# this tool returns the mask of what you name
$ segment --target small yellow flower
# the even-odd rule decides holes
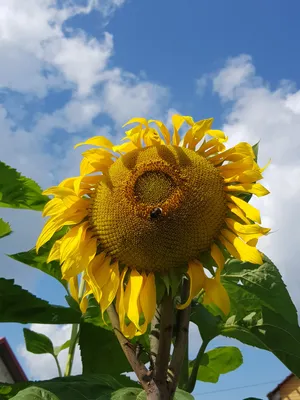
[[[80,176],[66,179],[57,186],[46,190],[43,194],[55,196],[46,206],[43,215],[49,217],[37,241],[37,250],[65,225],[70,227],[67,233],[53,244],[48,261],[60,260],[63,278],[68,280],[73,297],[77,300],[77,276],[84,272],[86,290],[81,306],[83,310],[86,306],[86,297],[92,293],[100,305],[102,314],[114,300],[122,331],[129,337],[144,333],[155,312],[156,300],[155,274],[164,274],[185,268],[190,284],[190,293],[186,302],[177,307],[181,309],[187,307],[200,290],[204,289],[204,303],[214,302],[226,314],[230,308],[229,298],[219,278],[224,264],[224,248],[237,259],[258,264],[262,263],[261,253],[256,249],[257,240],[268,233],[269,229],[260,227],[260,212],[241,198],[243,194],[267,195],[268,191],[258,182],[262,177],[262,169],[257,165],[252,147],[247,143],[240,143],[227,150],[224,144],[228,139],[222,131],[211,129],[213,118],[196,122],[189,116],[173,115],[173,136],[161,121],[135,118],[126,123],[136,125],[126,132],[125,142],[115,147],[105,136],[94,137],[79,145],[91,145],[96,147],[84,152],[80,168]],[[202,254],[209,253],[216,267],[215,277],[207,278],[201,260]],[[182,140],[178,132],[184,122],[189,126]]]

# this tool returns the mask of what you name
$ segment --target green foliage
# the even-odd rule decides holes
[[[46,335],[39,333],[38,333],[27,328],[24,328],[23,330],[26,347],[27,350],[35,354],[49,354],[54,355],[54,347],[52,342]]]
[[[272,262],[266,257],[264,257],[264,263],[260,266],[248,263],[234,262],[240,266],[235,272],[232,268],[229,273],[225,270],[223,277],[226,281],[231,281],[233,278],[233,283],[237,286],[236,279],[241,280],[242,285],[238,285],[247,292],[252,294],[259,299],[259,303],[271,309],[275,312],[283,316],[286,320],[292,324],[297,323],[298,319],[296,309],[292,301],[280,274],[278,270]],[[253,306],[252,307],[252,311],[254,311]]]
[[[5,222],[1,217],[0,220],[0,238],[2,238],[9,235],[12,231],[10,226],[9,223]]]
[[[54,349],[54,356],[58,356],[60,352],[70,347],[70,340],[68,340],[60,346],[55,346]]]
[[[106,374],[99,374],[95,375],[82,376],[82,375],[60,378],[56,378],[51,380],[18,383],[13,385],[3,385],[2,388],[11,388],[8,394],[1,394],[5,400],[13,398],[22,399],[13,396],[27,388],[30,394],[30,389],[34,387],[49,391],[55,395],[60,400],[81,400],[85,399],[94,400],[109,400],[114,392],[124,387],[123,383],[111,376]],[[123,377],[122,381],[127,385],[135,385],[129,378]],[[49,397],[44,400],[51,400],[57,399]],[[43,398],[43,397],[38,400],[45,399]]]
[[[32,386],[21,391],[15,396],[11,399],[16,400],[59,400],[59,398],[55,395],[44,389]]]
[[[83,367],[83,374],[102,373],[107,373],[115,376],[125,372],[131,371],[132,369],[125,356],[113,332],[88,323],[81,323],[80,330],[79,342]]]
[[[25,177],[11,167],[0,161],[0,207],[13,208],[28,209],[40,211],[43,210],[44,206],[50,199],[46,196],[42,195],[41,189],[38,184],[31,179]]]
[[[38,254],[36,253],[36,249],[34,248],[27,251],[9,255],[9,257],[15,260],[37,269],[51,276],[57,280],[67,289],[67,282],[62,279],[61,269],[60,265],[58,261],[52,261],[49,263],[47,263],[47,259],[50,251],[55,241],[61,238],[66,232],[66,228],[62,228],[59,232],[55,233],[51,240],[42,246],[39,250]]]
[[[231,346],[225,347],[219,347],[209,351],[205,353],[201,359],[200,366],[198,370],[197,376],[197,380],[214,383],[218,382],[220,375],[233,371],[239,367],[243,362],[243,358],[241,353],[239,349]],[[193,360],[190,364],[190,371],[194,363]]]
[[[36,323],[55,324],[59,324],[76,323],[80,322],[81,314],[73,309],[50,304],[46,301],[39,298],[19,286],[14,284],[14,280],[8,280],[0,277],[0,322]]]
[[[144,398],[139,396],[139,395],[144,393],[145,392],[141,389],[137,388],[126,387],[128,388],[123,388],[118,390],[113,393],[112,392],[111,400],[134,400],[141,399]]]
[[[231,312],[227,319],[223,320],[207,313],[202,305],[193,305],[192,319],[198,326],[203,340],[207,340],[220,335],[236,339],[243,343],[273,352],[294,374],[300,376],[300,329],[298,323],[297,312],[279,272],[273,263],[265,256],[263,265],[259,266],[234,260],[230,261],[226,266],[222,277],[223,283],[231,298]]]

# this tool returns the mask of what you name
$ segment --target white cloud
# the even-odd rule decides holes
[[[23,2],[16,0],[0,0],[0,53],[1,57],[0,78],[0,86],[25,93],[30,92],[41,97],[45,96],[49,88],[53,87],[61,89],[68,84],[74,84],[78,89],[79,94],[88,94],[101,79],[100,73],[105,67],[113,48],[112,36],[105,32],[102,42],[94,38],[89,39],[83,31],[74,32],[69,28],[68,36],[65,35],[63,24],[69,19],[77,14],[90,12],[94,8],[101,9],[99,2],[89,1],[86,7],[77,6],[70,2],[63,8],[58,8],[57,0],[30,0]],[[106,1],[104,8],[111,11],[118,6],[118,2]]]
[[[253,80],[254,74],[254,67],[251,61],[251,57],[247,55],[243,54],[239,56],[234,58],[229,58],[226,64],[225,68],[222,68],[213,79],[213,87],[214,91],[218,93],[222,98],[227,99],[233,99],[234,95],[236,94],[236,90],[238,90],[245,85],[251,84]],[[199,80],[203,79],[203,77]]]
[[[248,141],[254,144],[260,139],[259,160],[261,165],[265,164],[270,157],[273,162],[266,172],[264,182],[271,192],[269,196],[253,200],[253,204],[261,209],[264,224],[271,226],[273,233],[261,241],[262,248],[280,269],[296,304],[300,308],[299,286],[300,282],[298,268],[300,234],[299,215],[300,181],[300,161],[299,157],[300,145],[300,137],[298,133],[300,129],[300,90],[296,91],[290,82],[280,82],[276,90],[271,90],[268,84],[263,82],[262,78],[256,75],[255,68],[249,56],[242,55],[231,59],[226,63],[225,67],[216,74],[213,79],[214,89],[224,102],[230,102],[231,107],[227,115],[223,129],[230,137],[230,145],[240,141]]]
[[[24,361],[27,368],[28,379],[41,380],[50,379],[58,376],[57,368],[53,356],[46,354],[41,354],[37,355],[27,351],[25,345],[20,345],[17,351]],[[32,324],[29,328],[34,331],[45,335],[49,337],[53,343],[54,346],[59,346],[70,339],[71,331],[71,325],[48,325]],[[72,371],[72,375],[82,374],[82,367],[78,345],[74,356],[74,361]],[[64,372],[68,354],[68,349],[61,351],[58,357],[59,363],[63,372]]]
[[[140,82],[136,79],[130,79],[121,77],[118,80],[114,79],[110,81],[105,85],[103,95],[105,111],[121,126],[129,119],[134,116],[138,116],[155,118],[159,118],[164,108],[167,103],[169,94],[167,89],[161,86],[148,82]]]

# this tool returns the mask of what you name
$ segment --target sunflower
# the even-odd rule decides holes
[[[227,138],[222,131],[211,129],[213,118],[195,122],[190,116],[172,115],[173,135],[161,121],[133,118],[123,126],[136,124],[127,131],[122,144],[116,146],[104,136],[93,137],[75,146],[90,145],[95,147],[83,152],[79,176],[66,179],[57,186],[49,188],[43,194],[55,196],[46,204],[43,215],[49,217],[37,241],[37,250],[64,226],[68,227],[65,234],[54,242],[47,262],[59,259],[63,278],[69,281],[72,296],[85,308],[88,295],[93,294],[103,314],[114,301],[122,330],[127,337],[143,334],[154,315],[156,304],[156,283],[159,278],[173,274],[184,274],[190,281],[188,299],[177,307],[183,310],[201,290],[205,303],[214,303],[226,314],[230,309],[229,297],[219,278],[226,258],[230,255],[240,260],[262,265],[261,253],[255,248],[259,238],[268,233],[269,229],[261,227],[260,212],[247,202],[249,195],[263,196],[269,193],[259,182],[263,171],[257,164],[254,152],[250,144],[243,142],[229,149],[224,146]],[[78,277],[81,273],[85,283],[85,292],[82,299],[78,298]],[[210,257],[210,278],[205,271],[207,264],[202,259]],[[178,132],[185,122],[187,129],[182,140]]]

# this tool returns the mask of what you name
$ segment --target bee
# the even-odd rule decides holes
[[[162,209],[159,207],[154,208],[153,210],[151,210],[150,214],[150,218],[152,219],[156,219],[161,216],[162,212]]]

